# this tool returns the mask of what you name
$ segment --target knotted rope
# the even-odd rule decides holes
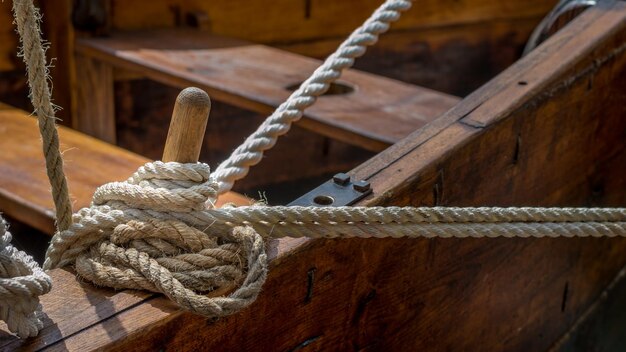
[[[52,239],[44,265],[46,269],[74,264],[78,274],[98,285],[119,288],[141,289],[163,293],[182,307],[204,315],[214,317],[232,314],[254,301],[266,277],[267,261],[262,238],[250,227],[243,224],[235,226],[215,226],[205,212],[205,201],[213,202],[217,196],[217,184],[209,179],[209,167],[205,164],[187,164],[155,162],[146,164],[125,182],[113,182],[99,187],[94,195],[92,207],[80,210],[74,217],[74,222],[68,230],[57,233]],[[227,297],[210,298],[202,294],[221,287],[230,286],[243,278],[243,285]]]
[[[626,209],[596,208],[475,208],[349,207],[328,208],[251,206],[247,207],[205,208],[205,203],[213,204],[218,193],[218,184],[210,177],[208,164],[165,163],[156,161],[143,166],[125,182],[115,182],[103,185],[95,193],[92,206],[81,210],[74,218],[74,223],[70,228],[55,235],[47,254],[45,269],[74,264],[78,274],[98,285],[120,288],[143,289],[163,293],[182,307],[211,318],[232,314],[253,302],[260,291],[268,270],[263,238],[298,237],[326,238],[363,237],[523,237],[626,236]],[[234,285],[243,279],[243,284],[227,297],[207,297],[205,293]]]
[[[4,219],[0,218],[0,319],[6,322],[9,330],[22,338],[36,336],[43,325],[41,318],[41,308],[38,297],[50,291],[51,287],[51,279],[29,255],[13,247],[10,243],[12,238],[6,227]]]
[[[126,181],[104,184],[95,193],[91,207],[80,210],[74,217],[72,225],[68,229],[61,228],[54,236],[44,265],[46,269],[74,264],[78,274],[97,284],[118,288],[135,288],[161,292],[184,308],[211,317],[218,317],[236,312],[255,300],[267,275],[267,260],[262,237],[306,236],[315,237],[459,237],[626,236],[626,209],[526,208],[380,208],[340,207],[336,208],[270,207],[265,206],[206,208],[206,204],[213,204],[218,195],[230,189],[234,181],[245,176],[249,168],[260,161],[264,151],[272,147],[279,136],[285,134],[293,122],[300,118],[304,109],[313,104],[354,60],[365,52],[367,46],[375,43],[379,35],[411,5],[411,1],[387,0],[372,16],[347,39],[301,87],[266,120],[211,176],[207,165],[153,162],[145,165]],[[45,155],[58,153],[58,143],[49,142],[57,137],[43,134]],[[26,45],[40,39],[37,31],[19,31],[24,36],[25,58],[28,64]],[[207,297],[206,292],[231,288],[239,281],[241,285],[226,297]],[[45,81],[45,60],[33,60],[42,74],[29,76],[30,80]],[[32,16],[28,23],[37,23],[36,12],[30,9],[24,12],[15,11],[16,16]],[[55,176],[64,178],[61,167],[50,168]],[[55,197],[55,203],[67,200],[63,196]],[[16,0],[17,3],[32,3],[27,0]]]

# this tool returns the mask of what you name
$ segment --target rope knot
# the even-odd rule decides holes
[[[214,208],[218,186],[211,178],[209,166],[203,163],[187,164],[157,161],[143,165],[126,181],[105,184],[96,190],[91,206],[78,212],[68,230],[54,235],[44,267],[49,268],[73,264],[78,274],[95,284],[120,289],[142,289],[164,294],[184,308],[211,317],[228,315],[243,308],[255,300],[266,277],[267,261],[262,237],[250,227],[234,226],[212,226],[213,220],[207,217],[207,210]],[[207,297],[208,292],[230,290],[240,281],[242,285],[227,297]]]
[[[11,235],[6,229],[5,221],[0,218],[0,320],[5,321],[10,331],[15,333],[22,338],[36,336],[43,325],[41,318],[41,307],[39,303],[39,296],[49,292],[51,288],[51,279],[30,256],[10,245]]]
[[[141,166],[126,182],[114,182],[103,185],[96,190],[93,199],[93,205],[100,205],[110,204],[117,208],[124,207],[146,210],[177,212],[189,212],[202,210],[206,208],[205,203],[214,204],[217,197],[218,184],[209,179],[210,173],[208,165],[202,163],[186,164],[171,162],[166,163],[158,161]]]

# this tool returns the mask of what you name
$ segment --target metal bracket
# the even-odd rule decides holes
[[[289,206],[316,206],[320,207],[329,206],[334,207],[351,205],[364,198],[372,192],[369,182],[361,180],[352,182],[350,175],[343,173],[338,173],[330,180],[322,184],[316,188],[290,203]]]

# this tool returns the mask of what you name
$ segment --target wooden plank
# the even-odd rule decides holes
[[[521,57],[521,53],[531,33],[539,21],[535,18],[514,20],[510,19],[504,20],[495,19],[487,22],[474,23],[462,25],[395,31],[382,35],[377,43],[369,49],[367,54],[356,60],[354,68],[420,86],[462,97],[466,96],[494,77]],[[302,42],[278,44],[277,48],[306,56],[322,59],[334,51],[344,38],[338,37]]]
[[[13,70],[17,68],[19,60],[17,57],[18,38],[13,23],[13,19],[11,10],[12,8],[12,1],[4,1],[0,3],[0,72]]]
[[[74,54],[75,35],[71,15],[72,17],[73,0],[58,0],[53,2],[45,1],[39,2],[40,10],[45,19],[41,24],[44,38],[51,43],[50,47],[46,53],[48,59],[51,63],[50,71],[51,81],[55,83],[52,92],[52,97],[55,104],[61,107],[56,115],[60,122],[66,126],[71,125],[72,117],[76,112],[76,99],[74,90],[76,78]],[[89,79],[89,77],[81,77],[81,79]]]
[[[183,24],[185,15],[191,12],[205,12],[212,33],[270,44],[275,44],[345,36],[365,20],[383,1],[377,0],[298,0],[274,0],[270,6],[261,1],[249,1],[242,4],[227,0],[205,1],[167,0],[134,1],[112,0],[112,25],[114,29],[125,30],[172,27]],[[421,0],[394,25],[393,29],[399,31],[410,29],[450,26],[487,21],[498,19],[540,18],[550,11],[557,1],[529,0],[494,1],[490,0]]]
[[[77,54],[75,58],[77,75],[81,80],[73,88],[75,92],[76,115],[72,122],[73,128],[84,133],[109,143],[116,144],[116,131],[114,107],[113,78],[113,71],[112,67],[97,60]]]
[[[88,324],[67,338],[47,340],[45,335],[24,342],[5,337],[0,344],[4,348],[92,349],[129,350],[258,349],[293,350],[305,347],[314,349],[463,350],[546,350],[587,309],[625,264],[626,239],[540,239],[325,240],[282,243],[263,291],[255,304],[238,314],[215,322],[176,310],[168,300],[158,297],[121,309],[94,325]],[[432,124],[385,151],[352,173],[357,177],[371,180],[375,194],[360,204],[528,205],[566,205],[623,206],[626,202],[626,157],[624,107],[622,103],[626,97],[626,2],[608,1],[584,14],[532,54],[520,61]]]
[[[20,221],[49,234],[54,233],[53,212],[54,207],[50,192],[50,186],[47,178],[39,134],[36,120],[24,112],[0,103],[0,149],[6,152],[0,153],[0,211]],[[122,180],[126,179],[140,166],[149,161],[146,158],[61,126],[59,132],[66,172],[74,210],[88,206],[95,189],[106,182]],[[219,201],[241,203],[246,198],[232,193]]]
[[[626,302],[623,298],[626,294],[626,269],[623,269],[620,273],[599,298],[579,319],[568,333],[552,347],[553,351],[561,352],[576,351],[621,351],[626,350],[626,341],[623,336],[626,336]]]
[[[207,91],[212,98],[268,115],[291,94],[290,87],[294,88],[319,66],[319,61],[268,47],[216,36],[193,30],[157,30],[140,32],[118,33],[109,38],[81,39],[76,47],[80,54],[124,69],[137,71],[154,80],[177,87],[197,86]],[[301,126],[330,137],[371,150],[380,151],[431,121],[458,102],[458,98],[385,78],[349,69],[338,83],[348,86],[353,91],[347,94],[340,94],[344,90],[340,87],[333,89],[338,94],[322,96],[317,103],[306,111]]]

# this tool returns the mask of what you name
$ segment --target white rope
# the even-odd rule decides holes
[[[262,237],[306,236],[311,237],[461,237],[626,236],[626,209],[526,208],[425,208],[380,207],[366,208],[351,207],[333,208],[273,207],[260,206],[218,209],[205,209],[205,204],[214,204],[218,195],[232,188],[233,183],[246,175],[250,167],[260,161],[264,151],[272,147],[279,136],[287,133],[292,123],[300,118],[304,109],[312,104],[366,49],[411,5],[411,1],[388,0],[331,55],[230,157],[211,176],[207,164],[147,163],[125,182],[115,182],[101,186],[94,195],[92,206],[78,211],[68,229],[62,226],[52,239],[44,265],[46,269],[74,264],[78,274],[97,284],[117,288],[134,288],[161,292],[184,308],[213,318],[234,313],[250,304],[256,299],[267,276],[267,259]],[[42,323],[27,312],[37,308],[36,296],[50,290],[50,281],[29,259],[8,248],[9,236],[2,236],[2,243],[9,259],[3,273],[26,275],[28,279],[1,279],[0,292],[0,312],[12,330],[24,337],[36,334]],[[48,87],[35,88],[45,79],[45,61],[39,31],[37,14],[29,0],[16,0],[16,20],[23,38],[25,55],[34,96],[43,96],[42,105],[50,107]],[[56,131],[45,139],[47,159],[58,152]],[[240,284],[228,297],[209,297],[205,293],[232,286]],[[42,120],[54,129],[53,113],[44,111]],[[36,60],[27,58],[26,51],[34,52]],[[13,311],[22,313],[26,319],[15,318]],[[62,171],[62,162],[56,161],[53,166]],[[62,173],[57,172],[57,181],[65,182]],[[64,198],[54,196],[57,204]],[[22,265],[18,271],[11,263]]]
[[[290,129],[292,123],[298,121],[302,116],[305,109],[315,103],[316,99],[327,91],[332,83],[341,76],[342,71],[352,66],[355,60],[366,52],[366,47],[376,43],[380,34],[385,32],[390,28],[390,23],[399,19],[402,12],[411,8],[412,0],[387,0],[326,59],[322,65],[314,71],[312,75],[301,84],[299,88],[266,119],[252,135],[230,155],[230,157],[219,165],[213,176],[219,185],[219,193],[222,194],[232,189],[234,182],[245,177],[250,167],[259,163],[262,159],[264,152],[274,146],[279,136],[286,134]]]
[[[147,163],[125,182],[115,182],[101,186],[95,193],[92,206],[81,210],[68,230],[56,234],[51,243],[44,266],[48,269],[74,264],[78,274],[99,285],[120,288],[139,288],[163,293],[185,308],[210,317],[223,316],[244,308],[255,300],[267,275],[267,260],[262,238],[299,237],[323,238],[368,237],[416,238],[423,237],[575,237],[626,236],[626,208],[476,208],[350,207],[327,208],[309,207],[280,207],[258,206],[203,209],[205,203],[214,204],[219,185],[210,177],[208,164]],[[243,284],[228,297],[207,297],[203,293],[234,284],[242,280]],[[238,260],[231,253],[245,253]],[[228,251],[227,255],[215,255]]]
[[[5,321],[10,331],[16,334],[21,338],[36,336],[43,325],[41,318],[41,308],[38,297],[50,291],[51,287],[51,279],[30,256],[23,252],[18,250],[11,245],[11,234],[7,231],[4,219],[0,218],[0,320]]]

